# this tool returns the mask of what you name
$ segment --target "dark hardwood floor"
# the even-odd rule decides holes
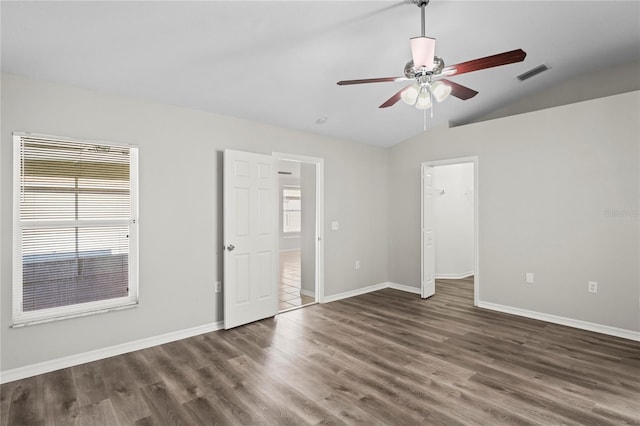
[[[388,289],[323,305],[315,305],[227,331],[220,331],[1,385],[1,425],[234,425],[375,424],[398,425],[427,424],[460,425],[537,424],[611,425],[640,424],[640,343],[472,307],[472,284],[464,279],[437,283],[437,295],[424,301],[419,296]]]

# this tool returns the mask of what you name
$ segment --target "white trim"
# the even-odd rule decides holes
[[[77,143],[100,145],[107,145],[123,147],[133,147],[138,148],[138,145],[129,143],[121,142],[116,142],[100,140],[90,139],[81,139],[51,135],[36,133],[24,132],[20,132],[16,131],[11,133],[14,136],[38,139],[47,139],[57,141]]]
[[[23,266],[21,254],[22,242],[22,238],[20,214],[20,189],[22,176],[21,175],[21,166],[22,156],[20,140],[21,133],[13,132],[13,179],[12,183],[13,199],[12,236],[12,280],[11,284],[12,292],[12,324],[22,313],[22,307],[20,302],[23,300],[23,289],[22,285],[23,275]],[[21,283],[17,286],[15,283]]]
[[[389,289],[390,288],[410,293],[420,295],[422,290],[418,287],[414,287],[402,284],[400,284],[392,282],[388,282],[387,284]]]
[[[469,277],[474,275],[474,271],[470,271],[465,273],[459,274],[437,274],[435,275],[435,279],[461,279]]]
[[[46,373],[60,369],[82,364],[151,347],[219,330],[223,328],[223,321],[219,322],[203,325],[138,340],[77,354],[55,359],[0,372],[0,383],[6,383],[37,375]]]
[[[365,294],[371,292],[381,290],[389,287],[389,282],[385,282],[353,290],[324,297],[324,299],[321,303],[327,303],[337,301],[343,299]]]
[[[107,313],[117,311],[135,308],[139,307],[139,302],[137,301],[127,304],[116,304],[112,307],[108,307],[103,309],[93,310],[87,310],[65,315],[48,317],[45,317],[41,319],[36,319],[12,324],[9,328],[19,328],[52,322],[82,317]]]
[[[309,297],[315,298],[316,294],[315,291],[311,291],[300,289],[300,295],[306,296]]]
[[[223,321],[218,322],[204,325],[151,337],[56,359],[13,369],[0,372],[0,383],[6,383],[49,372],[135,351],[223,329]],[[612,327],[518,308],[480,301],[478,307],[495,311],[502,312],[595,332],[636,341],[640,341],[640,332]],[[420,294],[420,288],[391,282],[385,282],[325,297],[323,304],[384,289],[390,288],[414,294]]]
[[[600,324],[564,317],[513,307],[487,302],[480,301],[478,307],[491,310],[520,316],[571,327],[594,332],[636,341],[640,341],[640,332],[636,331],[618,328]]]
[[[376,291],[385,289],[386,288],[390,288],[414,294],[421,294],[420,288],[397,283],[391,282],[383,282],[358,289],[336,294],[334,295],[326,296],[322,303],[327,303],[351,297],[357,296]]]

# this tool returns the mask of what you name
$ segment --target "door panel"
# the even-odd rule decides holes
[[[246,254],[235,255],[234,261],[235,265],[236,289],[235,294],[236,296],[234,302],[237,305],[245,303],[249,301],[250,293],[250,285],[249,256]]]
[[[271,156],[225,149],[224,156],[223,209],[224,255],[224,322],[227,329],[275,315],[277,311],[278,282],[277,277],[277,218],[275,213],[277,192],[277,180],[274,160]]]
[[[273,296],[273,289],[270,280],[271,275],[272,277],[273,271],[272,272],[274,260],[272,252],[262,252],[258,254],[259,264],[259,272],[258,276],[260,293],[259,294],[260,299],[267,298]]]

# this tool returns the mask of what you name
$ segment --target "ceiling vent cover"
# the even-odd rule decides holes
[[[517,77],[520,81],[524,81],[549,69],[549,67],[544,64],[543,64],[536,67],[517,76]]]

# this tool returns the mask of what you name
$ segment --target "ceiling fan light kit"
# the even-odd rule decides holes
[[[451,92],[451,87],[440,81],[436,81],[430,84],[426,84],[422,85],[417,83],[412,84],[403,90],[401,94],[401,99],[409,105],[414,106],[418,109],[426,109],[432,106],[432,98],[439,103],[445,100]]]
[[[403,77],[389,77],[339,81],[337,85],[348,85],[380,82],[415,81],[410,85],[405,87],[378,107],[385,108],[395,105],[401,98],[407,104],[423,110],[430,108],[433,104],[434,99],[438,102],[444,101],[450,94],[462,100],[466,100],[475,96],[479,92],[444,78],[469,72],[520,62],[525,59],[526,53],[522,49],[518,49],[469,61],[446,67],[442,58],[435,55],[435,38],[425,37],[425,8],[430,0],[412,0],[421,10],[421,36],[410,38],[410,46],[413,59],[405,65]]]

